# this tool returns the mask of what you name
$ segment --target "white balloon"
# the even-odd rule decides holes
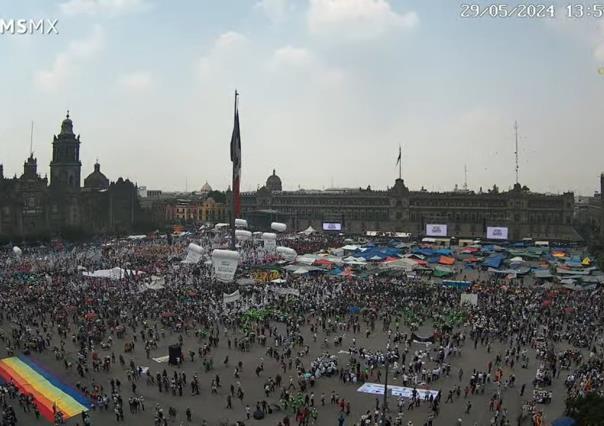
[[[271,223],[271,229],[280,232],[285,232],[287,228],[286,224],[282,223],[275,222]]]
[[[242,241],[251,239],[252,238],[252,234],[250,231],[244,230],[236,230],[235,232],[235,236],[238,240]]]
[[[237,218],[236,220],[235,218],[235,226],[238,227],[247,228],[248,226],[247,220]]]
[[[235,251],[215,249],[212,253],[212,262],[214,267],[214,271],[216,279],[223,282],[232,282],[239,262],[239,253]]]
[[[277,246],[277,253],[287,260],[293,260],[297,257],[297,253],[295,250],[288,247],[283,247],[279,246],[278,248]]]
[[[18,256],[21,256],[22,255],[22,251],[18,246],[14,246],[13,249],[14,254]]]
[[[199,254],[203,254],[204,253],[204,249],[200,246],[196,244],[192,243],[190,243],[188,247],[188,250]]]

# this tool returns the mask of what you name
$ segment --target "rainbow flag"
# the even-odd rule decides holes
[[[55,410],[63,412],[63,418],[67,419],[79,415],[84,411],[88,411],[91,407],[90,401],[75,389],[62,383],[58,378],[42,368],[30,358],[23,356],[7,358],[0,360],[0,377],[7,383],[13,382],[22,393],[31,394],[38,409],[43,416],[51,422],[55,420]]]

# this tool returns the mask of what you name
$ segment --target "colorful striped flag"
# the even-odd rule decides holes
[[[7,358],[0,360],[0,376],[5,382],[14,384],[22,393],[33,396],[34,401],[40,413],[51,422],[55,422],[55,411],[63,412],[63,420],[79,415],[84,411],[88,411],[91,407],[91,402],[75,389],[62,383],[58,378],[41,367],[30,358],[23,356]]]

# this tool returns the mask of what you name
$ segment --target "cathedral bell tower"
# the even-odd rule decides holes
[[[73,133],[73,123],[70,117],[68,110],[67,114],[61,125],[61,132],[53,137],[53,154],[50,166],[51,173],[50,182],[51,189],[63,192],[76,192],[80,190],[81,168],[81,164],[79,155],[80,145],[80,136]]]

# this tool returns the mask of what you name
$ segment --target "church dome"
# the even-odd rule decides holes
[[[73,123],[70,117],[69,111],[67,111],[66,118],[62,121],[61,128],[61,134],[73,134]]]
[[[211,186],[209,185],[207,181],[206,182],[202,187],[200,191],[200,192],[204,193],[208,193],[212,191],[213,190]]]
[[[84,188],[96,190],[103,190],[109,188],[109,181],[107,177],[100,171],[100,165],[97,161],[94,166],[94,171],[84,179]]]
[[[266,184],[266,188],[270,191],[282,191],[282,183],[280,178],[276,175],[275,170],[273,170],[273,174],[267,178]]]

